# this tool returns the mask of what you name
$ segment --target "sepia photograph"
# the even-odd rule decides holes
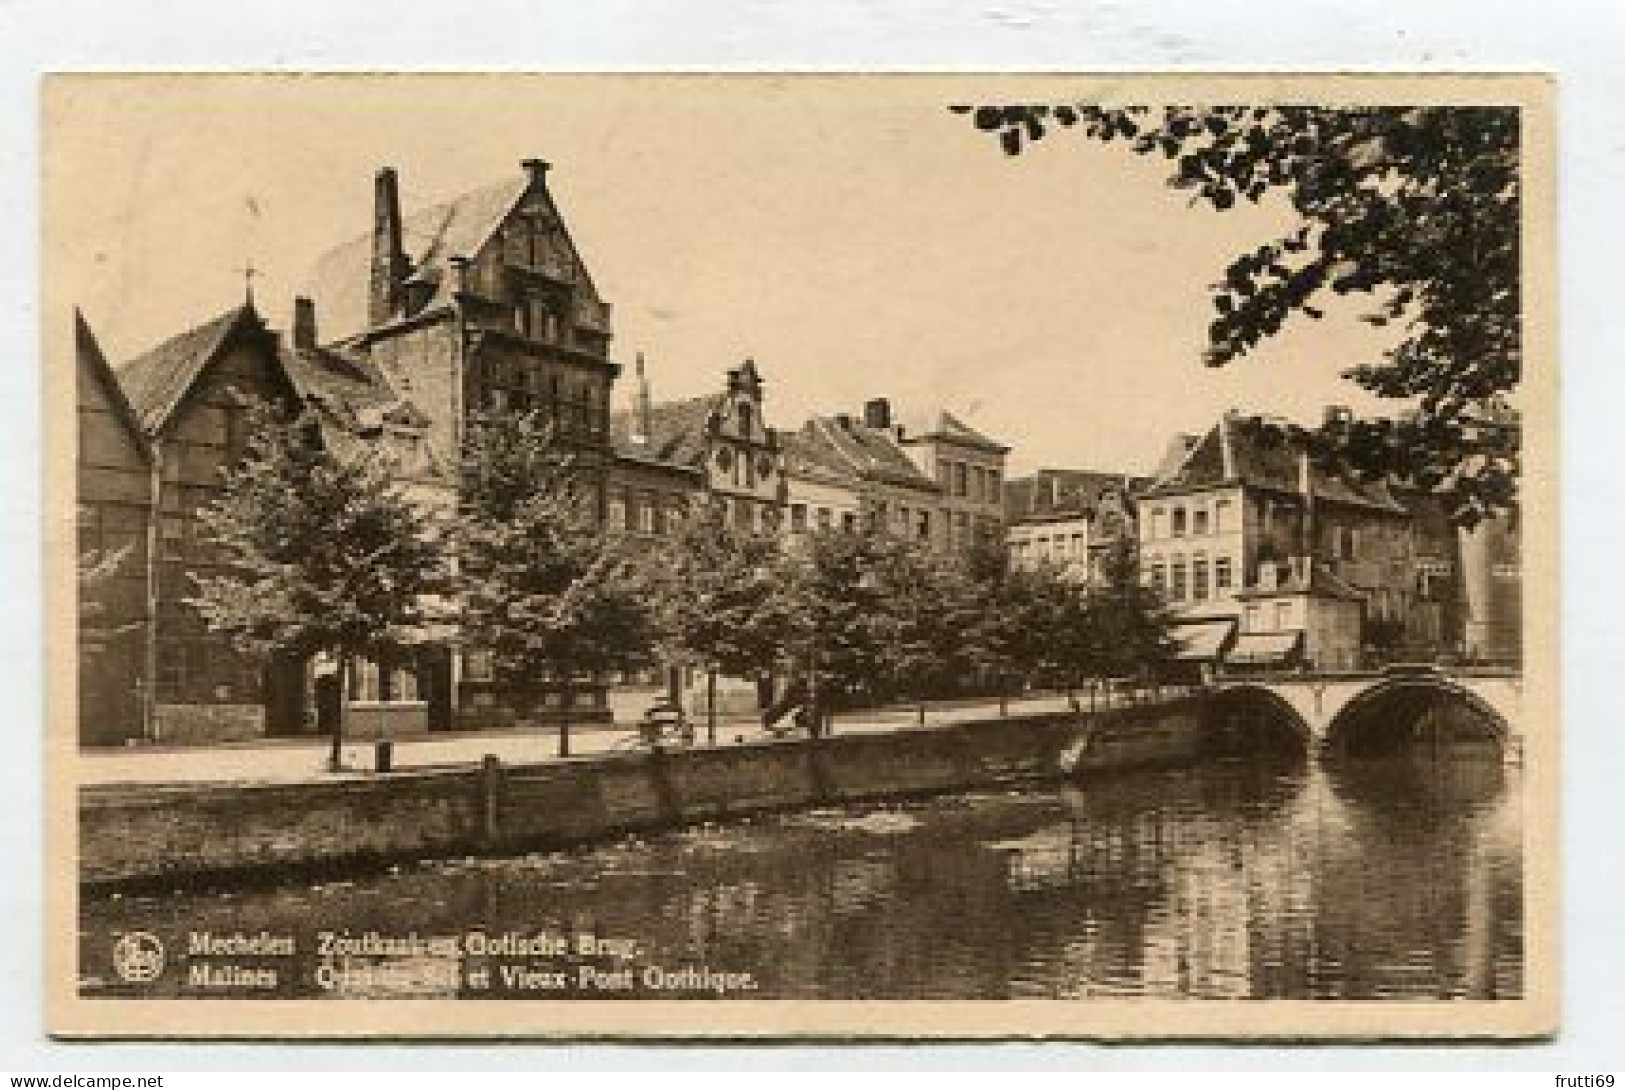
[[[1532,1037],[1557,1030],[1558,622],[1554,111],[1550,80],[1534,75],[97,74],[55,74],[42,87],[48,582],[48,1029],[87,1037]]]

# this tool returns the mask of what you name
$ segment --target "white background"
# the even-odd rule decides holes
[[[1616,714],[1625,661],[1617,545],[1625,502],[1618,430],[1625,401],[1621,205],[1625,190],[1624,7],[1604,0],[1336,2],[1317,0],[1062,3],[1058,0],[749,2],[745,0],[558,2],[543,0],[295,0],[250,4],[203,0],[0,0],[0,444],[0,563],[6,598],[0,638],[6,713],[0,722],[0,1072],[166,1071],[224,1069],[822,1068],[1340,1069],[1361,1068],[1578,1072],[1619,1069],[1625,1020],[1619,977],[1625,968],[1625,790],[1625,722]],[[1564,1031],[1555,1043],[1506,1047],[1122,1047],[1067,1045],[723,1049],[516,1045],[457,1047],[55,1045],[43,1039],[40,1007],[41,661],[37,205],[39,72],[52,69],[107,68],[945,69],[1178,68],[1201,69],[1519,69],[1556,72],[1560,78],[1565,590],[1565,744]]]

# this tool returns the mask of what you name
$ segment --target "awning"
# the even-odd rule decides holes
[[[1179,648],[1175,657],[1181,661],[1218,661],[1236,623],[1233,617],[1202,622],[1179,624],[1173,627],[1172,634]]]
[[[1297,651],[1302,643],[1303,633],[1299,631],[1273,633],[1249,633],[1238,636],[1234,646],[1226,657],[1226,663],[1256,665],[1277,665],[1287,662]]]

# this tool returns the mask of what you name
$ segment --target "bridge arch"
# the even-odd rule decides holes
[[[1514,731],[1499,709],[1469,688],[1439,675],[1387,678],[1353,695],[1331,718],[1324,729],[1324,745],[1329,754],[1348,755],[1394,752],[1425,738],[1433,743],[1492,742],[1498,751],[1504,752]]]
[[[1208,742],[1211,749],[1227,753],[1261,748],[1288,749],[1307,756],[1314,748],[1315,731],[1291,701],[1267,685],[1242,682],[1225,686],[1210,694],[1205,711]]]

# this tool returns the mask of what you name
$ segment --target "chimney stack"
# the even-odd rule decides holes
[[[522,161],[522,165],[530,179],[531,185],[541,185],[545,184],[546,175],[550,168],[550,164],[547,160],[539,158],[530,158]]]
[[[298,350],[305,351],[315,350],[317,343],[317,328],[314,301],[310,297],[300,296],[294,299],[293,325],[292,334],[294,347]]]
[[[869,400],[865,403],[863,416],[864,422],[868,427],[882,431],[889,430],[891,423],[891,418],[889,402],[886,398],[875,398]]]
[[[636,356],[636,386],[632,441],[637,444],[644,444],[648,442],[652,431],[652,408],[649,384],[647,378],[643,352],[638,352]]]
[[[1352,413],[1348,406],[1341,405],[1329,405],[1324,408],[1323,423],[1328,427],[1349,423],[1352,418]]]
[[[394,168],[379,169],[375,177],[375,207],[369,303],[369,326],[385,325],[395,315],[400,305],[401,289],[407,274],[407,260],[403,250],[401,217],[397,176]]]
[[[448,263],[452,272],[454,292],[458,295],[463,295],[469,292],[469,275],[470,258],[460,255],[448,257]]]

